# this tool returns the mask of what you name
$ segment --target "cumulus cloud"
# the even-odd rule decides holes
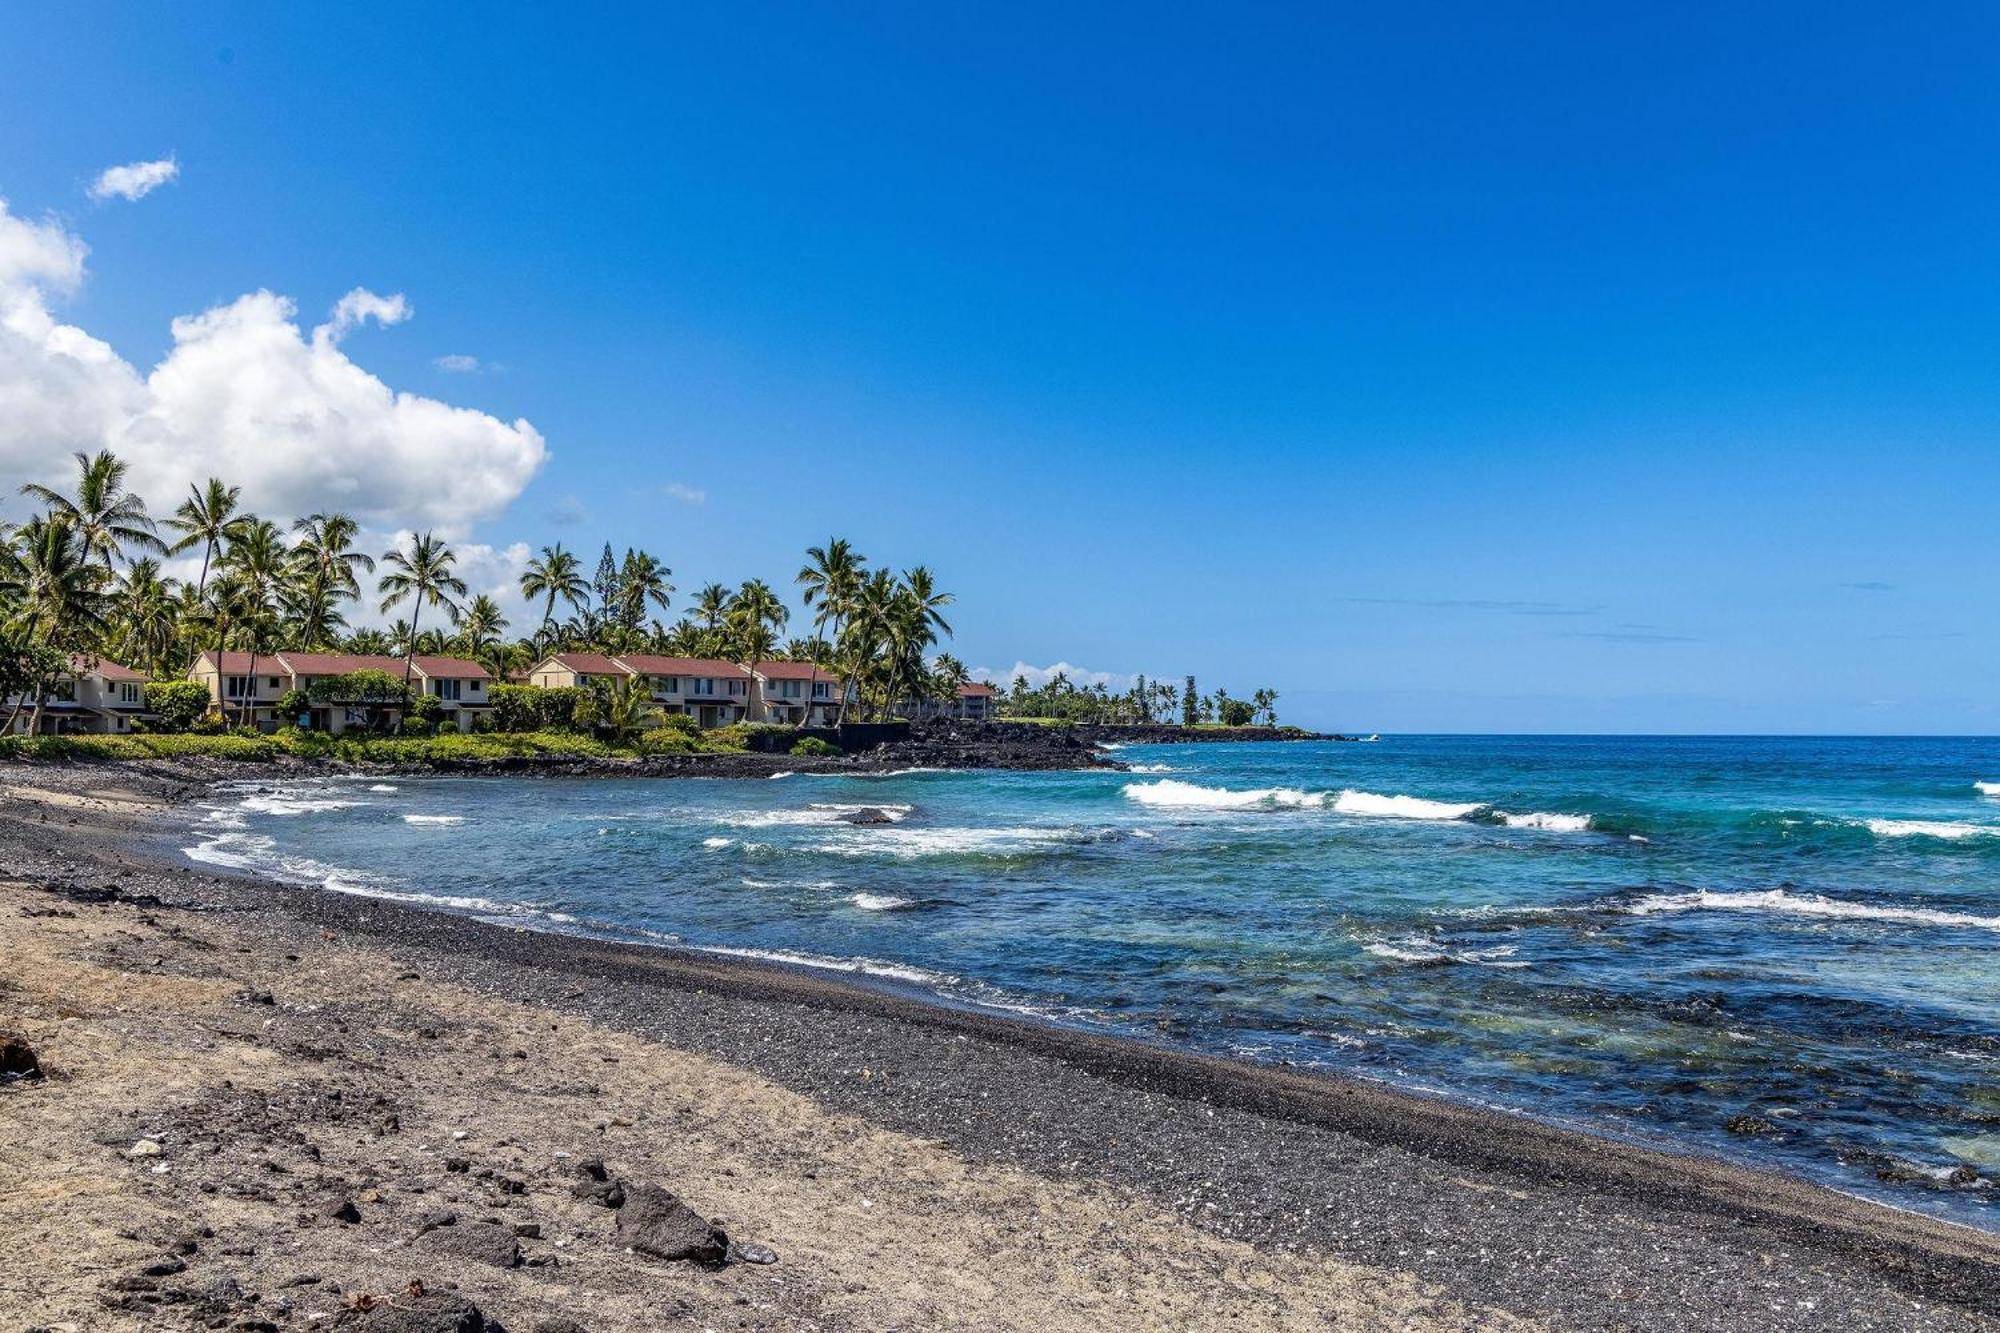
[[[36,222],[14,216],[0,199],[0,475],[67,482],[72,452],[110,448],[131,464],[130,482],[158,508],[170,508],[192,484],[213,475],[243,486],[246,504],[268,512],[295,513],[339,507],[376,528],[433,527],[455,536],[508,506],[547,458],[544,439],[533,426],[393,389],[345,355],[340,339],[368,319],[389,326],[410,318],[407,301],[358,288],[339,299],[327,321],[303,334],[292,300],[262,290],[171,322],[172,346],[163,360],[143,374],[102,340],[57,319],[50,306],[82,282],[87,246],[55,221]]]
[[[160,186],[176,179],[179,171],[177,160],[171,158],[133,163],[108,168],[99,175],[90,187],[91,197],[101,200],[118,197],[133,202]]]
[[[663,487],[664,494],[670,498],[692,505],[702,505],[707,498],[705,490],[674,482]]]
[[[478,357],[464,354],[447,354],[434,359],[433,363],[438,369],[451,373],[475,373],[482,367]]]
[[[1012,668],[1002,671],[984,667],[974,669],[970,673],[974,679],[991,682],[1002,687],[1008,686],[1018,676],[1025,677],[1032,689],[1045,685],[1058,673],[1064,674],[1072,685],[1081,688],[1102,684],[1115,693],[1127,691],[1133,686],[1137,673],[1122,673],[1092,670],[1062,660],[1046,666],[1037,666],[1024,661],[1017,661]]]

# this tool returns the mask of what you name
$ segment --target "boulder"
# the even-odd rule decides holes
[[[871,826],[890,825],[897,822],[895,818],[882,809],[871,807],[841,812],[836,816],[836,821],[859,826]]]
[[[467,1262],[480,1263],[502,1268],[517,1268],[523,1263],[519,1245],[511,1229],[493,1223],[479,1222],[437,1228],[421,1233],[413,1247],[426,1253]]]
[[[9,1033],[0,1033],[0,1085],[21,1080],[41,1079],[43,1075],[36,1053],[24,1037]]]
[[[668,1261],[686,1260],[709,1265],[721,1265],[729,1254],[728,1236],[666,1189],[646,1184],[629,1184],[624,1187],[625,1203],[617,1215],[617,1226],[624,1243],[637,1253]]]
[[[427,1293],[418,1296],[400,1295],[393,1300],[376,1303],[369,1310],[344,1312],[335,1327],[364,1330],[368,1333],[486,1333],[499,1327],[488,1322],[478,1307],[462,1296],[448,1293]]]

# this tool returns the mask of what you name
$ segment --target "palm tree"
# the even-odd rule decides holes
[[[172,580],[161,577],[159,563],[149,557],[133,561],[115,594],[118,648],[125,661],[143,666],[149,675],[159,679],[174,673],[176,668],[185,665],[178,654],[179,610]]]
[[[256,665],[277,625],[276,609],[293,565],[292,555],[275,523],[247,517],[230,537],[220,564],[230,581],[231,617],[237,638],[247,644],[250,657],[247,673],[251,685],[243,700],[241,718],[245,724],[254,721]]]
[[[705,628],[712,631],[720,628],[728,609],[730,594],[722,584],[711,582],[703,587],[697,597],[695,609]]]
[[[83,543],[88,557],[101,558],[105,570],[111,570],[124,545],[164,553],[167,549],[156,535],[154,521],[147,516],[143,500],[123,488],[127,465],[106,449],[91,457],[81,452],[74,454],[79,468],[78,491],[74,500],[36,482],[21,486],[21,493],[43,501],[53,513],[69,521]]]
[[[621,676],[611,681],[600,697],[599,726],[608,733],[614,742],[621,742],[634,733],[646,730],[658,716],[658,710],[644,690],[630,677]]]
[[[78,652],[101,637],[106,629],[106,598],[100,588],[102,572],[90,562],[91,549],[82,531],[59,511],[51,516],[33,518],[15,533],[16,548],[0,566],[0,604],[9,608],[8,626],[49,647],[68,652]],[[50,678],[42,672],[34,684],[30,733],[38,732]]]
[[[970,673],[962,661],[949,654],[940,654],[933,663],[930,678],[932,691],[947,712],[957,698],[958,690],[971,682]]]
[[[865,557],[855,553],[846,539],[832,539],[823,547],[808,548],[806,563],[795,577],[802,590],[802,603],[808,608],[817,608],[814,620],[815,635],[825,640],[824,628],[830,621],[834,626],[834,638],[838,640],[841,620],[849,611],[862,582]]]
[[[202,570],[195,590],[197,601],[205,596],[210,563],[220,546],[233,535],[243,521],[236,513],[241,487],[226,487],[218,478],[210,478],[205,487],[190,486],[190,498],[179,506],[173,517],[166,520],[167,526],[184,535],[169,550],[174,554],[200,543],[204,551]]]
[[[552,620],[555,603],[560,599],[581,610],[591,590],[590,582],[582,575],[577,558],[558,543],[551,547],[545,546],[538,557],[530,560],[519,581],[523,596],[530,599],[540,597],[546,599],[542,624],[545,631]]]
[[[496,602],[485,593],[476,596],[467,604],[458,626],[458,644],[467,656],[492,669],[496,678],[502,680],[506,678],[506,647],[502,635],[509,623]]]
[[[729,659],[741,666],[748,672],[754,672],[757,663],[769,660],[775,654],[776,638],[772,623],[759,613],[756,602],[739,600],[732,604],[726,626]]]
[[[374,572],[374,558],[352,547],[359,530],[357,522],[344,513],[316,513],[294,522],[293,532],[303,534],[293,551],[303,576],[299,603],[302,646],[315,649],[331,638],[332,622],[338,619],[332,608],[337,601],[359,598],[359,571]]]
[[[427,532],[414,538],[408,553],[396,549],[384,555],[383,564],[391,571],[378,581],[378,591],[384,595],[379,609],[384,615],[405,600],[411,600],[411,650],[405,657],[404,687],[407,694],[414,661],[417,636],[416,625],[425,604],[444,608],[456,619],[459,612],[454,597],[463,597],[467,591],[465,583],[451,572],[457,558],[448,545]]]
[[[915,603],[918,614],[931,628],[947,637],[953,634],[952,628],[941,613],[941,609],[955,601],[954,595],[940,592],[935,588],[933,575],[925,566],[915,566],[904,574],[904,587]]]
[[[629,632],[636,632],[645,614],[645,607],[649,602],[665,611],[675,587],[669,580],[672,571],[647,552],[627,550],[618,582],[616,617],[619,624]]]
[[[350,654],[362,656],[380,656],[389,654],[393,645],[387,633],[378,628],[364,628],[349,635],[342,643],[343,650]]]

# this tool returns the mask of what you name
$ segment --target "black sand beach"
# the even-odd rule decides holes
[[[433,1295],[449,1281],[508,1329],[573,1316],[581,1327],[769,1327],[1251,1327],[1657,1329],[1979,1329],[2000,1327],[2000,1237],[1885,1208],[1774,1174],[1642,1149],[1364,1083],[1311,1077],[934,1005],[844,978],[701,955],[501,928],[396,903],[199,873],[176,864],[169,805],[204,776],[174,768],[12,766],[0,772],[0,938],[6,960],[0,1013],[42,1053],[49,1079],[0,1088],[0,1224],[25,1242],[0,1263],[0,1300],[27,1313],[19,1327],[154,1327],[195,1314],[301,1328],[314,1312],[363,1327],[393,1326],[348,1298],[420,1268]],[[547,1211],[543,1233],[575,1242],[502,1270],[406,1240],[454,1177],[413,1167],[410,1140],[432,1132],[405,1113],[393,1137],[396,1167],[344,1161],[345,1177],[247,1210],[228,1169],[230,1118],[192,1115],[258,1080],[211,1069],[138,1109],[137,1128],[184,1126],[181,1143],[162,1141],[174,1171],[128,1179],[121,1207],[197,1219],[221,1197],[256,1254],[224,1256],[206,1239],[148,1290],[115,1285],[139,1270],[83,1242],[91,1196],[21,1182],[139,1172],[123,1154],[139,1133],[109,1090],[62,1116],[83,1156],[28,1134],[29,1107],[93,1080],[83,1028],[114,1020],[24,967],[26,959],[86,958],[108,978],[200,977],[229,1003],[184,1014],[192,1034],[255,992],[253,1015],[325,1029],[316,1038],[190,1037],[193,1050],[234,1042],[305,1065],[262,1074],[274,1091],[355,1079],[374,1096],[435,1097],[433,1065],[459,1032],[476,1033],[506,1077],[482,1079],[469,1122],[518,1123],[517,1144],[575,1138],[506,1201]],[[574,1160],[664,1152],[655,1137],[612,1124],[633,1109],[698,1122],[728,1148],[652,1163],[692,1202],[751,1189],[759,1233],[783,1261],[709,1271],[633,1261],[570,1191]],[[729,1074],[648,1100],[603,1078],[581,1084],[500,1049],[523,1012],[566,1034],[554,1062],[596,1041]],[[929,1183],[905,1198],[905,1226],[852,1227],[852,1206],[814,1205],[819,1175],[839,1175],[855,1142],[873,1135],[884,1180]],[[730,1139],[731,1123],[775,1138],[825,1118],[827,1161],[796,1145],[772,1161]],[[317,1261],[319,1282],[296,1285],[299,1239],[373,1229],[376,1242]],[[156,1296],[225,1270],[262,1300],[235,1308]],[[391,1202],[359,1205],[363,1222],[328,1227],[303,1199],[361,1189]],[[1033,1228],[975,1187],[990,1172],[1040,1194]],[[405,1024],[417,986],[450,1021]],[[987,1285],[1016,1275],[1046,1290],[1018,1301]],[[339,1175],[338,1153],[319,1141],[315,1172]],[[182,1169],[195,1140],[221,1145]],[[594,1062],[608,1072],[633,1067],[629,1054]]]

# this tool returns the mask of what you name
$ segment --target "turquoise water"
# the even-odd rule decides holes
[[[191,856],[353,891],[420,897],[498,920],[811,962],[944,997],[1191,1047],[1381,1079],[1668,1146],[1695,1146],[1991,1227],[2000,1215],[2000,740],[1417,737],[1362,743],[1147,746],[1120,751],[1133,773],[935,773],[763,780],[325,779],[228,795],[206,811]],[[838,818],[859,805],[884,808],[897,822],[857,828]]]

